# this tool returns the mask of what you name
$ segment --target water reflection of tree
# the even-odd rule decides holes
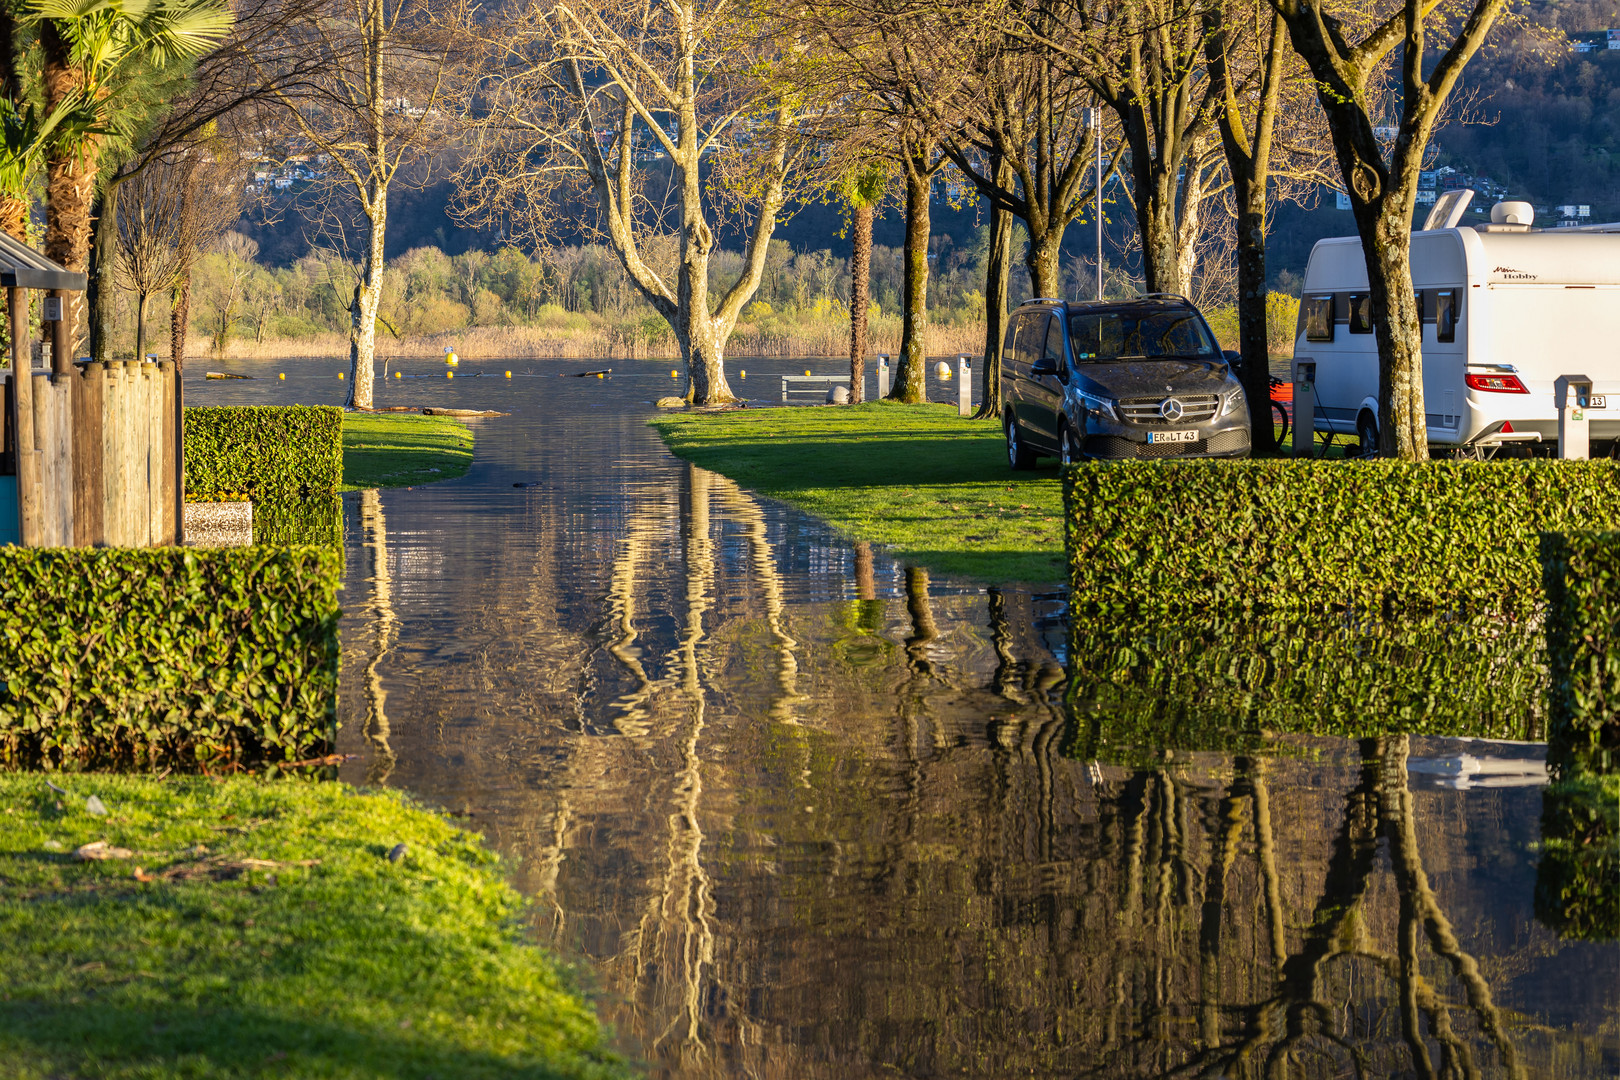
[[[367,614],[371,622],[371,646],[364,670],[364,686],[367,710],[363,731],[371,752],[366,771],[366,783],[375,785],[385,783],[395,768],[396,758],[389,742],[391,731],[386,713],[387,692],[380,671],[382,661],[392,647],[398,628],[393,606],[391,569],[388,562],[387,527],[379,491],[373,488],[360,491],[360,516],[364,548],[367,554],[370,596],[367,602]]]

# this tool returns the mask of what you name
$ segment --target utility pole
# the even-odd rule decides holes
[[[1103,227],[1102,208],[1103,204],[1102,187],[1103,172],[1102,163],[1102,148],[1101,109],[1097,107],[1088,108],[1088,122],[1094,132],[1096,244],[1096,300],[1103,301]]]

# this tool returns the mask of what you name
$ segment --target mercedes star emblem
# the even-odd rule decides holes
[[[1184,411],[1183,404],[1176,398],[1172,397],[1164,400],[1161,405],[1160,410],[1161,416],[1165,419],[1172,422],[1180,420]]]

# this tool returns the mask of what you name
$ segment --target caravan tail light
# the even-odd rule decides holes
[[[1466,373],[1465,378],[1466,387],[1478,391],[1506,393],[1527,394],[1528,391],[1515,374],[1505,374]]]

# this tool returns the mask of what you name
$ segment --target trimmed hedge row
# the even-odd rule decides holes
[[[274,498],[255,503],[253,509],[253,535],[255,544],[297,545],[304,544],[334,545],[341,550],[343,543],[342,499],[335,495],[324,495],[301,499],[284,499]]]
[[[1551,699],[1550,763],[1555,769],[1579,762],[1607,770],[1620,766],[1620,531],[1543,536],[1540,547],[1547,600],[1547,632],[1549,663],[1552,674]]]
[[[200,768],[262,760],[295,761],[324,752],[336,732],[340,551],[322,546],[290,548],[254,547],[227,549],[9,549],[0,585],[0,759],[13,766],[66,768],[159,763]]]
[[[1551,679],[1548,760],[1554,782],[1544,791],[1541,824],[1542,845],[1535,900],[1537,917],[1564,937],[1604,939],[1620,937],[1620,746],[1620,558],[1620,531],[1543,536],[1541,548],[1548,605],[1546,620]]]
[[[1543,599],[1537,540],[1542,531],[1620,527],[1620,463],[1610,461],[1404,462],[1303,462],[1258,460],[1238,462],[1128,462],[1072,466],[1064,474],[1072,597],[1077,607],[1097,611],[1293,610],[1335,608],[1532,609]]]
[[[266,497],[297,497],[335,494],[341,485],[343,461],[342,438],[343,409],[333,406],[220,406],[185,408],[185,480],[188,496],[207,498],[222,494],[247,495],[257,502]]]
[[[1402,620],[1306,619],[1277,615],[1228,620],[1215,616],[1133,619],[1076,611],[1072,617],[1067,708],[1071,722],[1065,751],[1074,757],[1138,766],[1161,758],[1163,750],[1253,752],[1273,743],[1277,734],[1367,736],[1402,733],[1527,740],[1539,737],[1545,726],[1545,639],[1539,623],[1529,619],[1479,615],[1462,618],[1431,614]]]

